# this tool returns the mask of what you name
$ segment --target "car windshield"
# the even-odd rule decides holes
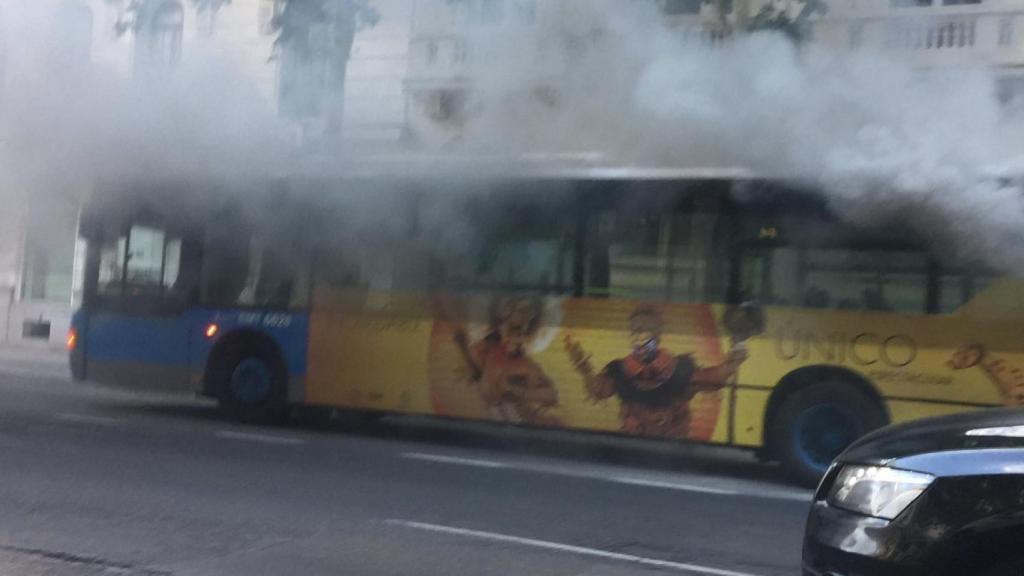
[[[1024,35],[1024,0],[7,0],[0,10],[0,576],[436,574],[803,576],[894,574],[1007,576],[1024,572],[1019,543],[1024,515]]]

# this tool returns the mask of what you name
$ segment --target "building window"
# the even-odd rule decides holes
[[[21,296],[23,300],[71,303],[76,241],[75,234],[75,224],[77,212],[74,206],[55,203],[38,204],[34,203],[30,206],[25,237],[24,262],[22,269]]]
[[[856,50],[862,47],[864,38],[864,23],[855,23],[849,27],[849,49]]]
[[[176,64],[180,60],[182,47],[182,39],[184,27],[184,13],[181,3],[176,0],[166,0],[157,6],[139,26],[137,41],[137,55],[138,62],[152,68],[167,68]]]
[[[290,118],[316,118],[322,116],[326,108],[328,70],[329,66],[328,44],[330,31],[326,25],[318,24],[309,27],[305,38],[294,38],[287,45],[282,46],[279,73],[279,107],[281,115]]]
[[[1001,104],[1005,106],[1018,104],[1024,94],[1024,76],[1005,76],[997,80],[997,96]]]
[[[535,23],[537,7],[536,0],[516,0],[512,6],[512,10],[518,19],[520,23],[528,25]]]
[[[891,6],[896,8],[919,7],[929,7],[933,5],[933,0],[891,0]]]
[[[495,25],[501,23],[505,14],[505,0],[466,0],[458,4],[461,14],[466,23],[473,26],[490,25]]]
[[[75,2],[62,4],[56,13],[54,24],[52,47],[54,60],[57,64],[71,67],[87,63],[91,58],[93,26],[93,14],[91,9],[86,5]]]
[[[944,6],[963,5],[968,5],[981,4],[983,0],[943,0],[942,3]]]
[[[456,64],[463,64],[469,61],[470,49],[467,41],[463,40],[459,40],[455,42],[453,59]]]
[[[4,16],[2,9],[0,9],[0,97],[3,96],[3,80],[6,76],[7,54],[7,45]]]
[[[1001,19],[999,24],[998,43],[999,47],[1008,47],[1013,45],[1014,41],[1014,19],[1011,17],[1006,17]]]
[[[279,16],[283,5],[282,1],[276,0],[259,0],[258,15],[258,27],[261,34],[267,35],[271,35],[275,33],[274,26],[275,19]]]
[[[433,65],[437,62],[439,51],[439,47],[437,41],[428,41],[426,47],[426,63],[429,65]]]
[[[976,19],[971,18],[952,21],[928,21],[910,20],[896,23],[890,26],[886,42],[887,48],[906,50],[935,49],[966,48],[973,47],[976,40]]]
[[[497,24],[501,22],[504,16],[505,6],[504,0],[478,0],[479,7],[478,14],[479,24],[486,25],[493,24]]]
[[[426,107],[426,112],[431,119],[437,122],[457,124],[463,120],[467,104],[467,95],[462,90],[448,89],[443,89],[432,92],[428,97]]]
[[[700,13],[703,0],[664,0],[663,9],[664,13],[668,15],[696,15]]]

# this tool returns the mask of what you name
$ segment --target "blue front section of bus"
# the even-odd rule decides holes
[[[194,312],[199,315],[196,320],[198,328],[191,353],[191,367],[194,372],[201,373],[206,367],[210,354],[218,342],[232,333],[241,330],[258,332],[271,338],[278,346],[288,371],[289,378],[304,378],[306,371],[306,359],[309,318],[308,313],[249,310],[239,310],[204,310]],[[211,325],[216,326],[216,333],[211,337],[207,336],[206,331]]]
[[[288,371],[290,397],[301,396],[301,386],[305,376],[308,324],[308,313],[231,310],[191,309],[180,315],[168,316],[149,316],[103,312],[78,312],[72,323],[80,340],[72,355],[72,366],[76,364],[76,356],[83,359],[83,375],[90,380],[135,389],[176,392],[204,392],[202,378],[211,353],[218,342],[240,330],[261,333],[277,343]]]

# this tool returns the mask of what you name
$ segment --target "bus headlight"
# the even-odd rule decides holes
[[[889,520],[896,518],[904,510],[934,481],[934,477],[928,474],[901,470],[885,467],[852,465],[843,467],[836,479],[830,492],[828,500],[831,505],[853,512]]]

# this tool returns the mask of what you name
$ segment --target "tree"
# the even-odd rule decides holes
[[[813,16],[826,14],[828,9],[824,0],[787,0],[782,6],[769,2],[748,22],[747,31],[771,30],[781,32],[798,44],[810,40],[812,35],[811,20]]]
[[[356,33],[363,28],[375,26],[379,19],[379,12],[370,4],[370,0],[276,0],[277,6],[270,26],[276,35],[274,46],[275,54],[286,50],[298,59],[308,60],[314,57],[314,30],[318,28],[326,33],[322,36],[327,40],[318,45],[327,61],[327,79],[325,89],[328,103],[326,113],[326,135],[333,138],[340,135],[343,120],[345,79]],[[108,4],[116,7],[120,13],[115,26],[119,33],[136,32],[141,24],[140,17],[147,8],[164,0],[107,0]],[[195,9],[215,12],[231,2],[231,0],[190,0]]]
[[[802,43],[811,39],[811,21],[813,17],[826,14],[828,9],[825,0],[770,0],[762,5],[756,14],[751,15],[751,0],[705,0],[705,4],[712,8],[713,25],[721,34],[726,35],[736,32],[779,31],[797,43]]]
[[[345,77],[356,33],[361,29],[374,26],[379,20],[379,12],[366,0],[278,0],[280,5],[270,25],[276,34],[275,51],[290,51],[294,57],[307,60],[314,57],[314,29],[320,25],[325,34],[323,49],[327,62],[327,102],[325,136],[332,139],[340,136],[343,121]]]
[[[118,17],[115,23],[115,30],[119,35],[129,32],[135,33],[141,24],[139,16],[148,5],[156,5],[165,0],[106,0],[107,4],[115,7],[118,11]],[[230,4],[232,0],[191,0],[194,7],[199,10],[208,10],[215,13],[224,6]]]

